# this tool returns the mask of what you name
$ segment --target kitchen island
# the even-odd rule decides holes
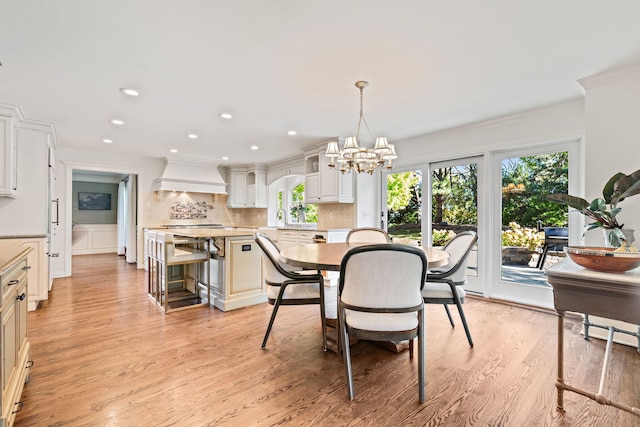
[[[210,228],[175,228],[168,230],[163,228],[147,230],[147,234],[160,233],[170,234],[188,239],[208,241],[208,248],[210,256],[207,262],[199,264],[199,270],[197,275],[200,279],[196,286],[204,287],[209,286],[210,292],[210,304],[223,311],[236,309],[247,306],[266,302],[266,291],[262,275],[261,260],[259,249],[254,239],[255,230],[247,229],[236,230],[232,229]]]

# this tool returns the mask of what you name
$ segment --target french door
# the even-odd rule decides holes
[[[492,190],[491,243],[491,277],[488,296],[530,305],[553,308],[553,293],[544,276],[544,266],[555,260],[548,257],[541,269],[538,263],[544,238],[541,226],[568,227],[570,243],[578,240],[581,228],[564,206],[559,207],[548,202],[545,197],[551,192],[567,191],[571,194],[578,194],[578,141],[524,149],[504,151],[494,154],[492,168]],[[561,248],[556,254],[555,261],[560,260],[563,254]]]
[[[395,243],[399,243],[430,246],[442,246],[457,232],[468,230],[476,231],[482,240],[481,220],[482,214],[482,200],[478,195],[482,187],[482,176],[481,172],[482,156],[414,166],[410,168],[398,169],[383,174],[383,208],[383,225]],[[466,290],[480,294],[484,293],[482,274],[482,255],[478,244],[471,253],[468,265]]]

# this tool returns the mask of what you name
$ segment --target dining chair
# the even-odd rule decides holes
[[[345,255],[341,263],[338,296],[338,317],[341,345],[346,371],[349,399],[353,400],[355,395],[349,338],[357,338],[375,341],[395,341],[412,340],[417,337],[418,345],[418,374],[419,400],[422,404],[425,400],[425,343],[424,304],[420,291],[424,285],[427,269],[427,259],[424,251],[420,248],[396,244],[373,244],[350,249]]]
[[[463,324],[468,341],[470,346],[473,347],[473,343],[462,305],[466,295],[464,288],[466,281],[466,269],[470,253],[477,241],[477,233],[473,231],[464,231],[456,235],[444,246],[443,250],[449,254],[449,263],[445,266],[433,269],[428,272],[426,282],[422,292],[423,299],[426,304],[443,304],[452,327],[455,327],[448,305],[452,303],[456,305]]]
[[[345,240],[349,243],[391,243],[387,232],[384,230],[378,228],[368,227],[361,228],[355,228],[349,231]]]
[[[264,233],[257,233],[255,240],[260,248],[264,276],[267,287],[267,295],[268,303],[274,306],[261,348],[265,349],[271,331],[280,305],[294,305],[319,304],[322,328],[322,342],[323,350],[326,351],[327,345],[324,288],[324,277],[317,271],[303,270],[280,261],[280,251],[277,245]]]

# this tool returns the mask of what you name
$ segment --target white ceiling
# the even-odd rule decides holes
[[[364,115],[374,135],[387,135],[389,142],[581,96],[583,92],[576,80],[611,68],[640,60],[640,0],[493,0],[477,1],[405,0],[401,1],[361,0],[136,0],[86,1],[2,0],[0,21],[0,102],[20,105],[28,118],[57,123],[59,147],[172,158],[169,148],[179,149],[178,156],[227,164],[268,163],[301,154],[303,149],[321,140],[355,133],[359,106],[357,79],[371,82],[364,95]],[[121,87],[137,88],[143,95],[130,99],[118,91]],[[121,128],[108,123],[117,116],[126,122]],[[226,122],[217,115],[229,111],[235,118]],[[361,142],[372,144],[367,131],[361,134]],[[201,136],[194,142],[186,138],[189,131]],[[103,138],[114,139],[113,145],[103,144]],[[255,152],[249,148],[252,143],[261,147]],[[295,136],[285,134],[292,129],[299,133]]]

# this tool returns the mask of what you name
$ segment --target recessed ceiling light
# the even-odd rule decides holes
[[[102,141],[105,143],[110,144],[114,141],[111,139],[103,139]]]
[[[250,148],[253,150],[258,150],[259,148],[258,146],[254,145],[253,144]]]
[[[229,157],[225,156],[224,156],[223,155],[222,160],[226,160],[224,161],[229,160]]]
[[[193,133],[190,133],[186,136],[190,139],[197,139],[198,137],[198,135]]]
[[[224,119],[231,119],[232,117],[233,116],[229,113],[220,113],[219,116],[220,117]]]
[[[292,135],[292,136],[297,134],[298,133],[294,130],[291,130],[287,132],[288,135]]]
[[[170,149],[169,151],[172,153],[176,153],[179,151],[176,149]]]
[[[124,123],[124,121],[119,119],[114,119],[110,120],[111,123],[117,125],[123,125]]]
[[[120,88],[120,91],[125,94],[131,96],[135,97],[140,95],[140,92],[134,89],[126,88]]]

